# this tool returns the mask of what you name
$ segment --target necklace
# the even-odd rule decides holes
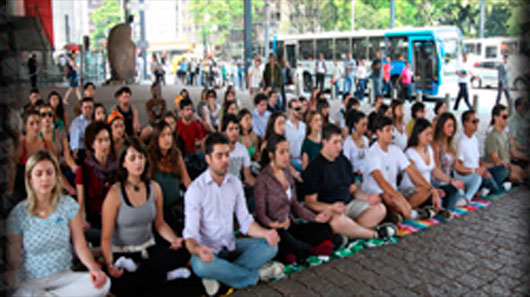
[[[141,191],[140,190],[140,186],[142,182],[140,181],[139,183],[135,184],[132,183],[128,181],[126,182],[128,183],[132,186],[134,191],[137,192]]]

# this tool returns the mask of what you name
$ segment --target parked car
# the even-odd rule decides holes
[[[485,87],[496,88],[498,84],[498,72],[497,68],[500,64],[500,62],[494,61],[485,61],[477,64],[472,68],[472,72],[476,77],[471,78],[471,86],[476,89]]]

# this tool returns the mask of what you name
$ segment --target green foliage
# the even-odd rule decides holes
[[[396,9],[395,14],[395,27],[410,26],[418,27],[423,26],[454,25],[461,29],[465,37],[477,37],[479,33],[480,19],[480,0],[395,0]],[[292,18],[291,27],[296,28],[297,33],[328,31],[351,31],[351,0],[291,0],[289,4],[290,12],[298,17]],[[524,0],[488,0],[486,3],[485,36],[514,35],[520,34],[519,21],[522,17],[522,6]],[[355,0],[355,29],[384,29],[390,26],[390,0]]]
[[[104,4],[93,12],[91,16],[92,21],[95,25],[95,29],[90,35],[92,50],[96,50],[103,45],[102,41],[107,39],[108,35],[110,29],[116,25],[122,22],[122,13],[121,8],[117,0],[104,0]]]
[[[201,36],[205,36],[217,45],[226,44],[228,40],[227,38],[233,29],[243,30],[244,14],[244,1],[240,0],[193,0],[191,6],[195,23]],[[264,0],[254,0],[252,3],[252,19],[254,23],[260,20],[259,10],[264,7]]]

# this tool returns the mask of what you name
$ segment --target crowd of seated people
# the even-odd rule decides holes
[[[286,100],[285,112],[277,103],[279,90],[270,88],[252,95],[253,111],[242,107],[234,89],[227,89],[222,105],[218,103],[216,90],[204,90],[200,98],[191,98],[187,91],[180,93],[172,109],[154,88],[144,108],[150,122],[142,128],[138,107],[131,105],[132,90],[127,87],[116,88],[114,106],[105,106],[100,99],[95,105],[95,86],[88,83],[89,94],[78,102],[79,112],[70,123],[61,96],[57,91],[50,92],[45,102],[34,88],[21,114],[21,130],[11,133],[16,145],[11,153],[16,169],[5,188],[14,201],[8,220],[8,282],[15,296],[37,295],[72,296],[81,289],[84,296],[105,296],[109,291],[116,296],[156,296],[182,293],[214,295],[240,289],[282,276],[285,264],[302,263],[311,255],[325,256],[355,238],[388,238],[397,235],[397,225],[404,219],[428,219],[438,215],[447,220],[453,219],[455,207],[468,205],[476,196],[502,193],[509,184],[526,184],[530,176],[526,137],[528,133],[528,99],[515,99],[514,112],[510,117],[506,106],[496,105],[491,112],[491,124],[486,135],[478,135],[479,118],[475,111],[467,110],[457,117],[443,104],[437,104],[435,121],[426,120],[427,105],[419,102],[411,104],[411,122],[405,122],[404,102],[397,100],[385,104],[383,96],[378,96],[370,114],[360,111],[358,99],[345,93],[339,113],[330,115],[326,94],[315,91],[309,100],[303,97]],[[72,272],[72,261],[84,264],[87,272]],[[70,250],[70,241],[74,248],[74,258]]]

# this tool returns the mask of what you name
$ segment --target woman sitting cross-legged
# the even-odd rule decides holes
[[[79,210],[79,206],[75,200],[68,196],[61,195],[62,189],[62,183],[59,164],[53,155],[46,151],[38,151],[32,155],[26,163],[25,180],[28,195],[26,200],[19,203],[9,215],[7,224],[8,228],[8,285],[11,290],[16,290],[12,296],[106,296],[110,286],[110,281],[95,262],[85,240]],[[87,267],[89,272],[74,272],[70,270],[72,261],[71,242],[77,255],[83,264]]]
[[[431,183],[431,175],[437,179],[442,180],[451,180],[451,178],[445,175],[442,170],[435,166],[434,152],[430,145],[433,135],[433,130],[430,122],[423,118],[418,118],[415,124],[405,152],[406,156],[411,160],[418,171],[424,177],[427,182]],[[454,208],[458,198],[458,189],[449,182],[446,184],[442,184],[436,187],[439,192],[439,196],[443,198],[441,203],[443,208],[439,212],[441,216],[447,219],[453,218],[451,212]],[[406,172],[400,184],[400,190],[405,194],[412,208],[415,208],[426,205],[433,205],[428,193],[424,196],[420,195],[413,195],[415,186]],[[420,217],[430,217],[435,214],[434,207],[429,209],[422,208],[423,213],[420,213]]]
[[[190,257],[186,249],[182,246],[183,240],[175,235],[163,218],[163,196],[160,186],[147,178],[148,167],[146,151],[138,138],[133,137],[126,140],[118,161],[117,183],[110,189],[104,202],[102,212],[102,229],[101,246],[106,268],[113,281],[111,292],[118,296],[157,296],[180,292],[184,289],[183,283],[168,281],[178,277],[186,277],[190,275],[189,270],[184,269]],[[164,246],[155,244],[152,228],[153,223],[156,230],[169,244]],[[199,288],[201,283],[196,282]]]
[[[302,206],[297,200],[294,180],[289,171],[290,160],[289,151],[289,143],[283,135],[275,134],[269,138],[262,159],[262,169],[256,181],[255,192],[256,218],[264,226],[276,229],[281,239],[279,245],[278,257],[290,265],[298,259],[304,259],[313,254],[320,255],[327,255],[331,254],[333,247],[330,240],[331,228],[328,223],[331,217],[331,211],[327,210],[316,215],[311,211]],[[296,217],[309,221],[299,224],[294,222]]]

